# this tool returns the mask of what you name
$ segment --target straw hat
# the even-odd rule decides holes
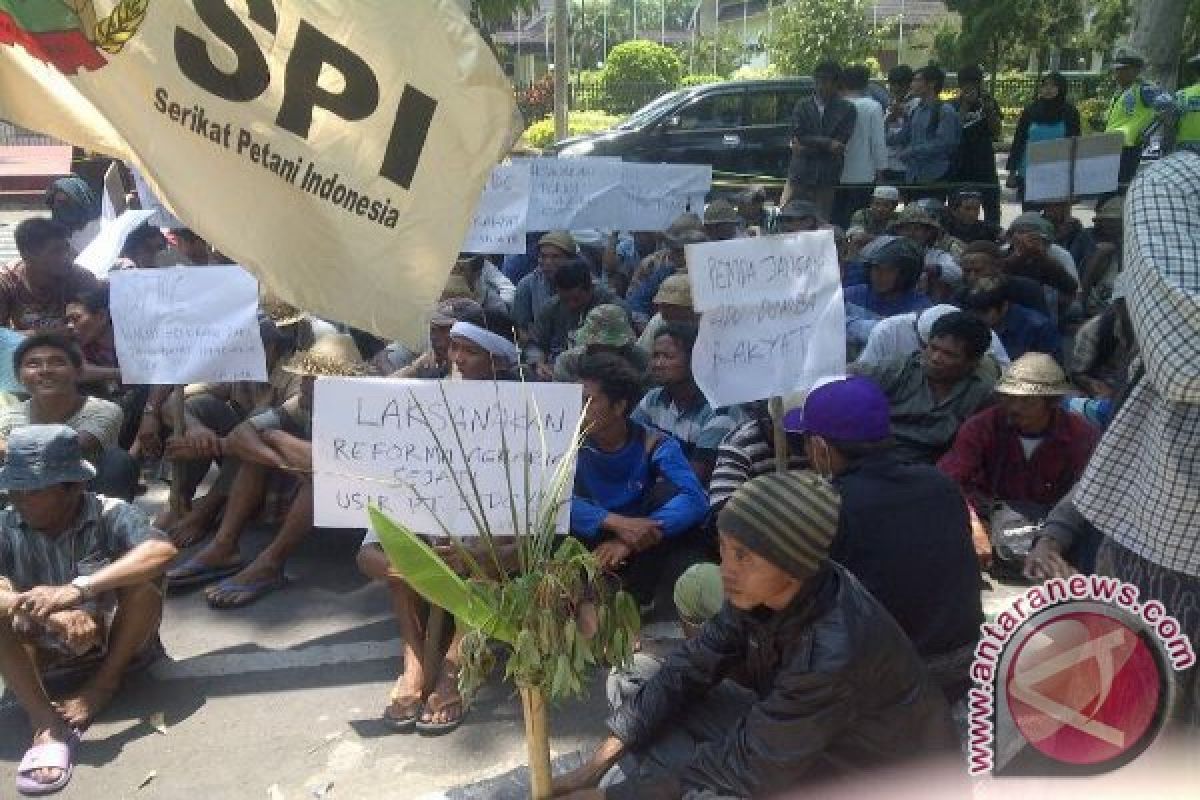
[[[297,353],[282,367],[286,372],[307,377],[344,377],[365,375],[368,370],[351,336],[344,334],[330,334],[319,339],[309,350]]]
[[[658,305],[672,305],[693,309],[693,303],[690,280],[688,276],[683,274],[675,274],[666,278],[660,286],[653,299],[654,303]]]
[[[995,389],[996,393],[1012,396],[1039,397],[1055,397],[1067,395],[1073,390],[1063,370],[1053,358],[1047,354],[1032,352],[1021,356],[1008,367]]]
[[[738,223],[740,221],[736,211],[732,204],[727,200],[723,198],[719,198],[712,201],[704,211],[703,222],[706,225]]]
[[[308,318],[309,314],[273,295],[269,294],[263,297],[260,303],[262,310],[278,329],[294,325]]]

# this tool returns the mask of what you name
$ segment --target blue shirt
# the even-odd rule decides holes
[[[631,421],[629,439],[621,449],[611,453],[602,451],[588,437],[579,451],[576,470],[576,493],[571,506],[571,532],[578,537],[589,541],[599,539],[601,522],[611,513],[658,520],[665,538],[675,537],[700,524],[708,511],[708,498],[676,440],[665,435],[650,456],[646,455],[646,429]],[[646,502],[659,476],[674,486],[674,495],[655,510],[647,512]]]
[[[904,313],[924,311],[932,305],[929,298],[915,290],[911,290],[894,299],[888,299],[876,294],[869,284],[861,284],[844,289],[844,299],[847,304],[852,304],[881,317],[888,317]]]
[[[953,106],[935,99],[932,103],[920,102],[906,118],[903,128],[886,137],[887,145],[900,147],[897,155],[907,166],[906,181],[911,184],[932,183],[947,177],[961,140],[961,126],[959,117]]]
[[[541,270],[537,269],[527,275],[517,284],[514,296],[512,316],[518,328],[525,329],[533,327],[557,296],[556,290],[552,283]]]
[[[1061,337],[1054,323],[1045,315],[1014,303],[1009,303],[1008,310],[996,332],[1011,359],[1015,360],[1028,352],[1038,352],[1051,355],[1062,364]]]
[[[627,304],[630,310],[635,313],[648,315],[652,313],[653,300],[663,282],[676,272],[676,268],[669,262],[665,262],[646,278],[636,289],[632,290],[627,298]]]

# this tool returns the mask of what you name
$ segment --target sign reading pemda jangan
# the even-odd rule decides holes
[[[542,504],[541,488],[549,483],[572,444],[581,411],[581,388],[572,384],[527,384],[516,382],[396,380],[363,378],[330,378],[318,380],[315,388],[313,433],[316,525],[330,527],[365,527],[369,503],[421,534],[444,535],[443,525],[457,536],[477,536],[473,511],[482,511],[494,535],[511,535],[529,519],[536,519]],[[569,513],[570,480],[566,497],[557,514],[558,531],[565,532]]]

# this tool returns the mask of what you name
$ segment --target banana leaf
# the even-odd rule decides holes
[[[406,583],[429,602],[444,609],[462,624],[482,631],[490,637],[514,645],[518,634],[498,613],[488,597],[477,587],[473,586],[449,568],[441,558],[417,535],[372,506],[369,510],[370,520],[391,563],[403,577]]]

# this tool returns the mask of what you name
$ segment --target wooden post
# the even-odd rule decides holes
[[[422,664],[425,668],[425,693],[432,692],[440,671],[443,653],[442,642],[446,615],[444,609],[434,604],[429,604],[429,612],[425,629],[425,635],[422,650]]]
[[[780,473],[787,472],[790,460],[789,445],[786,433],[783,426],[783,400],[781,396],[774,396],[769,401],[769,412],[772,419],[772,426],[774,438],[774,447],[776,463],[776,471]]]
[[[182,471],[180,462],[176,461],[171,464],[171,486],[169,496],[169,506],[176,523],[190,510],[190,499],[183,496],[180,491],[182,480]],[[167,416],[171,419],[174,435],[181,437],[186,435],[185,386],[179,386],[167,398]]]
[[[525,723],[530,776],[530,800],[550,800],[552,793],[552,779],[550,761],[547,716],[545,700],[541,690],[537,688],[520,688]]]

